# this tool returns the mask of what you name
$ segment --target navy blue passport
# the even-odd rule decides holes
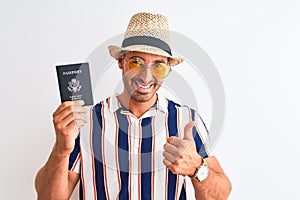
[[[89,64],[87,63],[76,63],[78,64],[74,64],[62,65],[56,66],[56,69],[58,78],[60,94],[62,103],[66,101],[82,100],[85,102],[85,106],[89,105],[93,105],[93,99],[91,82],[90,75]]]

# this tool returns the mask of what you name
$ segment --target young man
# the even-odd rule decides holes
[[[38,173],[36,179],[36,188],[38,195],[38,199],[68,199],[79,179],[80,181],[80,199],[173,199],[181,199],[194,198],[203,200],[214,199],[227,199],[231,190],[231,184],[214,156],[209,156],[205,143],[208,133],[200,116],[193,110],[186,106],[182,106],[156,93],[166,77],[169,74],[171,67],[182,62],[181,58],[174,57],[171,53],[167,18],[161,14],[137,13],[131,18],[121,47],[115,46],[109,46],[109,52],[118,62],[118,66],[122,70],[124,89],[121,94],[116,94],[99,103],[89,110],[83,107],[83,101],[63,102],[52,115],[56,133],[56,142],[48,161]],[[186,185],[191,182],[194,191],[189,191]]]

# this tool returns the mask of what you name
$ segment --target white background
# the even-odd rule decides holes
[[[217,0],[163,0],[92,1],[64,0],[40,1],[36,0],[20,1],[2,1],[0,5],[0,47],[1,69],[0,87],[1,95],[1,122],[0,146],[1,150],[0,193],[1,199],[35,199],[34,176],[47,159],[54,141],[54,135],[52,123],[52,114],[60,102],[54,65],[58,63],[72,63],[85,60],[96,47],[114,35],[124,32],[131,14],[141,11],[148,11],[162,13],[168,16],[171,29],[181,33],[197,42],[208,54],[218,69],[224,85],[226,97],[226,119],[221,138],[213,152],[219,159],[232,182],[234,188],[229,198],[234,200],[271,199],[300,199],[299,189],[300,167],[298,154],[300,150],[298,125],[300,121],[299,67],[300,25],[299,3],[295,0],[229,0],[225,1]]]

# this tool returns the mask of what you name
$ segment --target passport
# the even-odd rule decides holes
[[[66,101],[82,100],[85,102],[85,106],[89,105],[93,105],[93,99],[91,81],[90,75],[89,64],[87,63],[76,63],[78,64],[74,64],[60,65],[56,66],[56,70],[58,79],[60,95],[62,103]]]

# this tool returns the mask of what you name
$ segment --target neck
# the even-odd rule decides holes
[[[139,102],[132,99],[130,95],[123,91],[118,97],[117,97],[121,104],[127,108],[130,112],[138,118],[139,118],[147,111],[152,107],[152,105],[156,103],[157,99],[157,94],[152,97],[149,101],[143,102]]]

